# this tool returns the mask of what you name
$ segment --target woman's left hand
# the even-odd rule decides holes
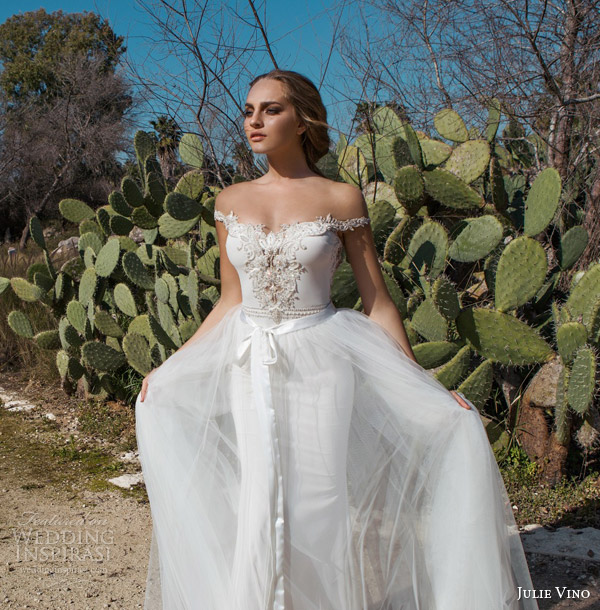
[[[460,405],[462,407],[470,411],[471,407],[462,396],[458,394],[455,390],[451,390],[450,392],[455,398]]]

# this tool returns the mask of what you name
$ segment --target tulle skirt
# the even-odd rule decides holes
[[[362,312],[330,305],[320,312],[275,324],[267,318],[250,317],[239,303],[197,341],[173,354],[150,378],[145,402],[136,401],[136,432],[153,525],[144,610],[537,610],[537,601],[522,596],[520,589],[533,589],[520,537],[503,481],[477,409],[463,409],[445,387],[411,359],[388,332]]]

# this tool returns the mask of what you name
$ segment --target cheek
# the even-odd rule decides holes
[[[288,116],[275,115],[265,120],[269,120],[268,121],[267,125],[271,128],[281,133],[294,133],[295,127],[294,119]]]

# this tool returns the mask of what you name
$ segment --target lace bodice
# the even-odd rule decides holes
[[[342,244],[337,232],[349,230],[369,224],[371,220],[366,216],[342,220],[336,219],[330,214],[308,221],[300,221],[281,225],[279,230],[265,233],[265,224],[240,222],[233,211],[226,215],[217,210],[214,214],[214,219],[224,223],[228,233],[226,244],[227,255],[239,274],[242,292],[242,305],[246,314],[278,323],[282,320],[311,314],[321,310],[329,304],[332,276],[341,262]]]

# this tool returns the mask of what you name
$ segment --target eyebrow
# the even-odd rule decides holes
[[[261,102],[260,106],[263,107],[264,107],[270,104],[281,104],[281,102],[273,100],[274,101],[269,101]],[[253,107],[253,104],[249,103],[245,103],[245,106],[248,107],[248,106]]]

